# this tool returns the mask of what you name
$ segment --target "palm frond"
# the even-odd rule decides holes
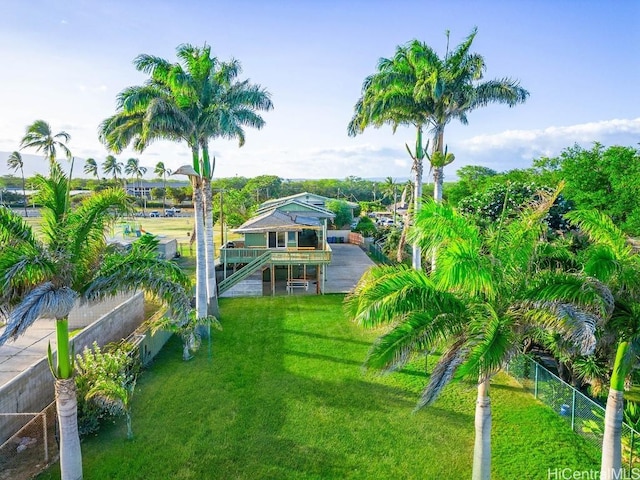
[[[56,287],[52,282],[46,282],[32,289],[24,298],[21,303],[14,308],[9,315],[8,321],[4,331],[0,337],[0,345],[4,344],[9,338],[15,339],[20,335],[39,318],[46,318],[61,319],[66,318],[73,307],[78,293],[67,287]]]
[[[450,382],[456,374],[457,370],[464,361],[468,354],[468,350],[465,346],[466,339],[463,336],[454,341],[442,355],[438,361],[431,374],[429,382],[422,393],[415,410],[422,408],[431,404],[436,400],[442,391]]]
[[[575,210],[565,214],[566,218],[579,227],[581,231],[587,234],[591,240],[597,243],[609,246],[617,259],[628,257],[631,253],[631,247],[625,235],[613,222],[609,216],[602,212],[595,210]]]
[[[346,299],[347,310],[355,322],[367,327],[374,327],[386,323],[394,322],[403,315],[412,311],[420,311],[440,304],[444,308],[451,310],[460,303],[452,295],[437,291],[431,279],[424,272],[400,266],[373,267],[363,276],[352,293]]]
[[[34,246],[38,244],[38,242],[29,224],[25,220],[10,209],[4,206],[0,206],[0,246],[4,247],[10,244],[25,243]]]
[[[175,263],[157,257],[156,252],[134,244],[130,252],[126,254],[113,253],[104,257],[102,264],[95,273],[93,279],[80,290],[84,299],[93,300],[116,294],[120,291],[141,289],[160,300],[163,304],[169,308],[170,313],[184,323],[191,308],[191,299],[187,292],[191,287],[190,280]]]
[[[469,327],[469,338],[468,342],[469,352],[464,364],[460,367],[457,373],[460,378],[467,377],[483,380],[488,378],[496,373],[512,358],[518,353],[521,347],[517,332],[513,327],[514,320],[513,316],[497,313],[489,303],[476,305],[476,312]]]
[[[376,369],[386,374],[400,369],[416,355],[423,354],[431,350],[436,346],[450,338],[460,335],[464,330],[468,320],[461,311],[448,312],[433,308],[426,311],[409,312],[387,333],[378,338],[371,348],[365,361],[365,367]]]

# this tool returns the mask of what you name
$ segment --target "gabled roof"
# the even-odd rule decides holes
[[[287,199],[281,203],[264,206],[265,204],[258,208],[257,213],[260,214],[272,210],[274,208],[286,213],[296,213],[297,210],[292,211],[287,209],[288,206],[295,205],[303,207],[306,211],[304,213],[308,215],[320,218],[334,218],[335,214],[325,208],[307,203],[299,201],[295,199]]]
[[[326,202],[334,200],[334,199],[320,195],[307,192],[303,192],[301,193],[292,195],[285,197],[269,200],[263,203],[259,206],[259,210],[280,205],[290,200],[296,200],[305,204],[317,206],[317,202],[322,202],[323,208]],[[355,208],[359,205],[353,202],[345,201],[351,208]]]
[[[279,211],[275,208],[272,209],[258,216],[251,219],[232,231],[238,233],[255,233],[271,231],[294,231],[306,229],[315,229],[317,230],[322,228],[322,224],[318,218],[309,217],[305,211],[303,215],[299,215],[293,212],[289,214]]]

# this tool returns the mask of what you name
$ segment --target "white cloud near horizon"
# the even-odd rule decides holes
[[[640,118],[635,119],[616,119],[565,126],[552,126],[542,129],[520,130],[507,130],[497,134],[479,135],[461,142],[458,147],[469,152],[482,152],[488,149],[507,149],[527,147],[532,150],[544,151],[561,144],[563,149],[575,143],[592,142],[598,141],[605,143],[604,139],[621,134],[640,135]]]

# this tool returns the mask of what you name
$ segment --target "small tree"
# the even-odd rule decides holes
[[[351,223],[353,219],[352,211],[348,204],[344,201],[340,200],[333,200],[326,203],[326,208],[331,211],[336,215],[333,221],[336,228],[340,228]]]

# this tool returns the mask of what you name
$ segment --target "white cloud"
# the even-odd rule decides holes
[[[566,126],[551,126],[543,129],[525,130],[508,130],[498,134],[476,136],[460,143],[456,148],[472,152],[484,152],[488,149],[525,149],[533,151],[554,151],[557,147],[564,148],[576,143],[600,141],[602,143],[611,143],[606,141],[608,138],[618,136],[622,134],[631,135],[640,135],[640,118],[634,119],[617,119]]]

